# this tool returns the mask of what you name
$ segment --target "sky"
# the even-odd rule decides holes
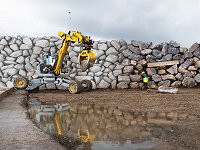
[[[117,40],[124,39],[128,41],[133,40],[137,40],[156,43],[167,42],[173,40],[179,42],[184,47],[189,47],[196,42],[200,43],[200,0],[97,0],[22,0],[0,0],[0,36],[11,35],[9,36],[25,35],[33,37],[52,36],[57,36],[58,31],[68,32],[68,30],[76,30],[82,32],[82,34],[89,35],[95,40]]]

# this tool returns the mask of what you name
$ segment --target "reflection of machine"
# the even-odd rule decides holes
[[[83,44],[84,49],[81,51],[78,57],[79,61],[79,63],[87,69],[91,65],[93,64],[96,58],[95,54],[91,51],[92,43],[93,43],[88,36],[83,36],[80,32],[76,31],[69,31],[68,35],[63,32],[59,32],[58,34],[62,39],[63,40],[62,45],[57,55],[52,55],[44,56],[44,62],[38,65],[36,71],[38,78],[30,80],[28,80],[25,78],[21,77],[17,78],[14,82],[14,86],[18,89],[26,89],[30,91],[38,91],[40,86],[44,84],[52,83],[62,85],[69,89],[70,93],[79,93],[82,91],[83,86],[85,90],[90,90],[92,89],[92,85],[91,81],[87,80],[82,81],[82,84],[77,81],[73,81],[68,77],[64,77],[60,75],[62,67],[63,60],[65,55],[66,55],[68,47],[70,46],[70,43],[74,43],[77,42]]]

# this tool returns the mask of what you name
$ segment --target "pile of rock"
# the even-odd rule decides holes
[[[95,64],[89,69],[85,70],[79,65],[77,56],[81,50],[81,45],[75,43],[70,46],[68,50],[68,54],[65,58],[64,70],[68,73],[71,78],[79,80],[87,79],[92,81],[94,89],[99,88],[143,88],[143,84],[141,74],[141,70],[146,70],[147,74],[150,76],[151,80],[147,85],[151,88],[156,88],[161,85],[166,86],[172,86],[177,87],[181,86],[190,87],[196,86],[200,81],[200,74],[199,70],[200,66],[200,47],[198,43],[194,43],[189,49],[181,47],[180,44],[174,41],[170,41],[169,43],[153,44],[149,42],[136,41],[134,40],[128,43],[124,40],[114,40],[110,41],[96,41],[93,45],[93,51],[97,57]],[[8,36],[0,37],[0,86],[12,86],[13,79],[19,75],[28,77],[29,79],[38,77],[34,72],[37,65],[42,62],[43,55],[50,53],[55,53],[60,47],[62,42],[59,38],[55,37],[32,38],[24,36],[12,37]],[[148,67],[148,63],[169,61],[178,60],[179,63],[171,66]]]

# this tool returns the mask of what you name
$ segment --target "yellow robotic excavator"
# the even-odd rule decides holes
[[[50,83],[59,84],[64,86],[69,89],[70,93],[74,94],[79,93],[83,90],[88,91],[92,89],[92,84],[90,80],[84,80],[81,82],[73,80],[69,77],[66,77],[62,75],[61,74],[62,65],[64,58],[71,43],[73,43],[77,42],[82,44],[83,50],[79,53],[78,57],[79,63],[85,69],[89,68],[95,61],[96,57],[96,56],[91,50],[93,42],[90,38],[89,36],[85,36],[81,34],[81,32],[71,30],[67,34],[63,32],[58,32],[58,37],[59,35],[62,39],[62,45],[57,54],[44,56],[44,59],[42,63],[37,66],[36,71],[38,78],[30,80],[26,79],[28,78],[20,77],[16,78],[14,82],[14,87],[18,89],[25,89],[29,91],[36,92],[39,90],[39,86]]]

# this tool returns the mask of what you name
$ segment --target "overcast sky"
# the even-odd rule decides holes
[[[200,43],[200,0],[97,0],[23,0],[0,0],[0,36],[5,35],[17,36],[18,35],[26,35],[34,37],[41,36],[57,36],[58,31],[67,31],[71,29],[80,31],[84,34],[90,35],[96,40],[103,39],[108,40],[117,39],[133,40],[151,41],[154,43],[167,42],[171,40],[174,40],[178,42],[183,46],[190,47],[195,42]]]

